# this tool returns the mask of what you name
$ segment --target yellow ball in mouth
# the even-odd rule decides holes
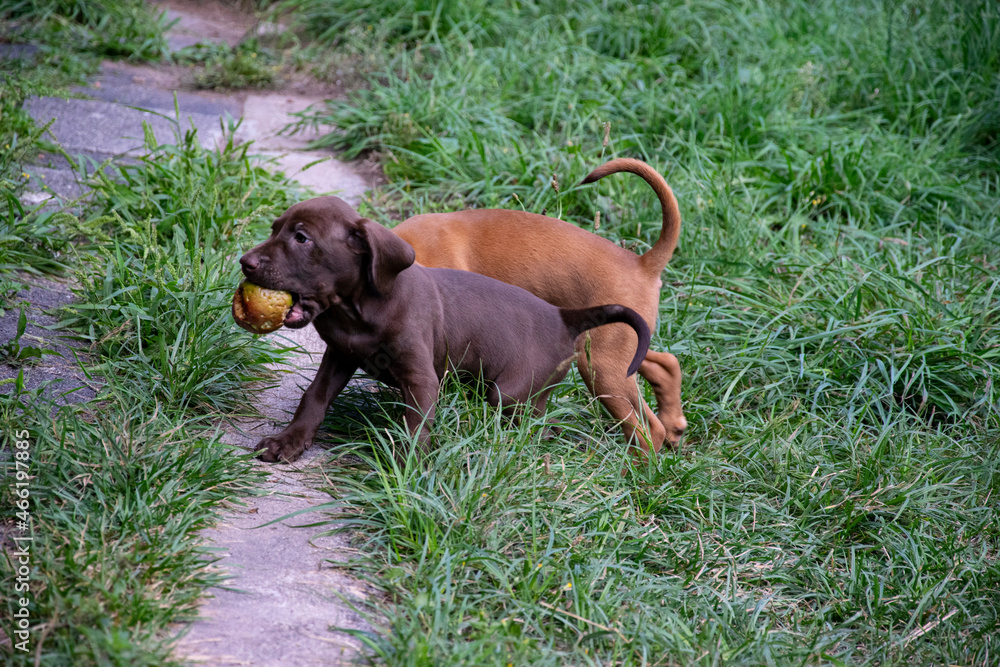
[[[291,293],[285,291],[265,289],[244,279],[234,294],[232,306],[233,319],[243,328],[253,333],[263,334],[272,332],[282,327],[285,317],[293,305],[293,298]]]

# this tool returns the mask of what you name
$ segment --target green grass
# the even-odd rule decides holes
[[[391,603],[372,645],[387,664],[989,664],[1000,651],[1000,512],[997,468],[1000,419],[1000,195],[1000,9],[993,3],[704,0],[643,5],[614,1],[500,3],[390,0],[374,3],[289,0],[301,27],[349,61],[368,65],[367,85],[302,117],[337,128],[317,143],[381,158],[388,180],[363,212],[387,224],[413,213],[486,206],[527,210],[561,217],[595,233],[643,251],[659,234],[659,208],[648,186],[626,173],[576,188],[583,175],[613,156],[638,156],[662,171],[678,196],[684,220],[679,250],[665,272],[660,325],[652,346],[678,354],[685,374],[683,399],[690,426],[682,451],[621,475],[628,457],[619,437],[572,376],[548,414],[563,423],[564,437],[543,442],[529,427],[505,427],[476,403],[444,397],[436,430],[439,448],[425,467],[394,468],[383,450],[408,447],[400,429],[347,429],[348,450],[360,453],[362,464],[329,470],[368,555],[356,568],[384,586]]]
[[[166,43],[163,33],[167,25],[165,13],[140,0],[90,0],[83,2],[72,0],[14,0],[5,4],[0,13],[0,21],[16,22],[19,30],[11,36],[58,47],[62,59],[72,59],[73,55],[87,54],[91,56],[145,60],[157,60],[165,54]]]
[[[197,88],[206,89],[229,90],[251,88],[270,88],[279,81],[282,68],[281,58],[277,49],[261,45],[258,39],[248,39],[233,47],[229,47],[223,44],[197,44],[180,50],[171,55],[172,60],[184,64],[202,65],[194,74],[193,81]]]
[[[238,257],[242,250],[263,237],[268,221],[289,206],[297,192],[288,180],[265,171],[263,160],[249,153],[250,144],[236,145],[231,126],[222,145],[212,149],[201,148],[196,130],[176,128],[173,143],[159,141],[146,127],[146,154],[135,164],[108,167],[91,177],[92,198],[86,226],[106,239],[97,256],[87,260],[80,276],[76,300],[61,325],[76,330],[98,360],[96,372],[111,374],[142,388],[144,399],[182,414],[190,411],[226,414],[248,410],[253,381],[264,379],[263,364],[279,360],[281,351],[262,338],[246,336],[233,322],[230,313],[233,290],[240,280]]]
[[[714,446],[690,455],[665,454],[656,466],[622,469],[628,454],[580,404],[581,387],[565,387],[547,413],[564,429],[559,439],[538,438],[546,423],[529,420],[513,428],[496,412],[452,389],[440,403],[435,429],[440,446],[423,462],[392,458],[411,442],[401,426],[380,421],[355,444],[344,445],[329,469],[341,511],[334,523],[354,536],[363,557],[352,565],[359,575],[381,584],[393,606],[388,610],[373,602],[371,612],[380,632],[366,638],[378,662],[413,665],[476,664],[980,664],[997,649],[997,510],[988,501],[996,489],[1000,443],[982,445],[986,430],[938,429],[933,433],[901,407],[885,415],[877,406],[861,404],[848,422],[831,410],[815,411],[802,420],[800,406],[721,425]],[[342,407],[339,422],[365,415]]]
[[[211,569],[209,554],[193,536],[213,521],[222,502],[250,491],[258,479],[249,460],[218,441],[218,433],[208,420],[180,420],[134,399],[135,390],[112,380],[105,388],[105,400],[84,407],[56,407],[37,392],[12,391],[0,394],[0,415],[6,428],[28,433],[28,450],[14,450],[12,440],[2,463],[6,480],[0,500],[6,518],[5,534],[31,537],[29,590],[31,630],[28,654],[13,650],[8,664],[77,665],[171,665],[169,623],[193,619],[204,588],[220,583],[220,573]],[[15,468],[14,451],[27,451],[27,458],[18,469],[28,474],[30,530],[15,531]],[[4,558],[0,560],[0,581],[14,592],[17,560]],[[10,620],[19,608],[16,595],[5,596],[4,617]]]
[[[62,274],[69,268],[61,255],[69,249],[68,231],[74,219],[57,211],[24,208],[15,194],[9,192],[2,195],[6,201],[6,210],[0,213],[0,270],[3,274],[0,278],[0,316],[16,303],[16,296],[22,286],[21,277],[14,272],[36,274]]]
[[[58,212],[23,205],[21,199],[29,184],[29,175],[23,169],[37,151],[54,148],[44,137],[45,128],[36,127],[22,107],[32,88],[18,77],[6,75],[0,90],[0,316],[11,306],[21,285],[15,273],[64,273],[67,267],[61,256],[68,249],[70,232],[67,227],[71,217]]]
[[[13,298],[22,285],[14,277],[14,272],[41,273],[65,273],[68,268],[63,256],[69,251],[70,239],[76,234],[74,217],[47,207],[34,208],[22,202],[22,196],[31,184],[26,169],[40,153],[55,153],[69,159],[52,140],[45,127],[37,127],[23,107],[25,100],[32,95],[65,95],[67,87],[84,83],[87,76],[96,72],[101,58],[159,59],[165,50],[164,17],[139,0],[103,0],[99,2],[66,2],[62,0],[17,0],[0,8],[0,41],[33,45],[38,51],[25,59],[5,60],[0,79],[0,271],[0,314],[13,305]]]

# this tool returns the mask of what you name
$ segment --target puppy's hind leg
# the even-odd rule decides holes
[[[659,452],[665,437],[665,431],[662,424],[650,408],[641,398],[633,378],[620,379],[608,371],[607,367],[594,368],[591,387],[593,393],[599,399],[615,420],[619,422],[628,442],[639,447],[643,454],[651,451],[655,454]],[[623,374],[624,369],[613,369]]]
[[[662,423],[640,397],[634,376],[626,377],[632,354],[635,350],[634,335],[623,329],[615,331],[613,327],[603,327],[591,331],[591,344],[589,356],[585,348],[585,338],[578,339],[578,369],[586,385],[620,424],[627,441],[633,445],[637,445],[643,453],[660,451],[666,434]]]
[[[504,414],[510,416],[515,415],[518,404],[526,402],[530,395],[530,389],[521,382],[511,373],[505,371],[491,381],[486,381],[486,397],[488,404],[494,407],[501,407]]]
[[[536,393],[532,395],[532,381],[523,379],[515,379],[505,372],[493,382],[488,382],[487,399],[490,405],[494,406],[503,405],[503,413],[511,418],[515,424],[519,423],[522,416],[522,410],[526,408],[525,404],[530,401],[533,415],[540,418],[545,414],[548,398],[554,388],[552,383]],[[543,432],[543,437],[550,437],[558,432],[551,427],[547,427]],[[553,381],[559,381],[558,377]]]
[[[667,442],[676,448],[687,427],[687,421],[683,413],[681,398],[681,369],[678,361],[673,354],[649,350],[638,372],[650,385],[656,397],[657,405],[657,417],[664,427]]]

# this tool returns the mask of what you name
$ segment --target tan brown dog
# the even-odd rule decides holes
[[[260,287],[291,292],[293,304],[282,322],[291,329],[313,325],[327,346],[316,377],[304,394],[291,422],[281,433],[262,439],[257,446],[263,461],[295,460],[310,444],[329,406],[359,367],[376,379],[401,388],[406,407],[405,423],[426,450],[439,387],[446,371],[477,376],[486,383],[488,402],[505,406],[532,401],[536,414],[542,413],[553,384],[565,377],[580,333],[612,322],[623,323],[633,334],[633,359],[621,373],[635,373],[647,350],[651,333],[642,316],[629,308],[614,304],[577,309],[561,309],[522,289],[476,273],[414,265],[414,251],[407,243],[377,223],[363,217],[337,197],[317,197],[294,205],[273,223],[271,238],[247,252],[240,260],[245,276]]]
[[[661,285],[661,273],[676,248],[680,230],[680,213],[673,192],[659,173],[639,160],[622,158],[612,160],[590,173],[581,183],[592,183],[610,174],[625,171],[639,175],[654,189],[662,209],[661,235],[649,251],[639,257],[606,239],[558,219],[525,212],[505,210],[469,210],[450,213],[417,215],[406,220],[392,231],[415,248],[417,261],[425,266],[455,268],[486,275],[523,288],[559,307],[580,308],[606,303],[621,303],[640,313],[652,330],[656,325]],[[578,367],[586,384],[621,424],[629,439],[646,422],[645,436],[638,440],[643,450],[659,452],[665,439],[676,445],[688,425],[681,408],[681,370],[675,355],[649,350],[638,372],[650,383],[658,402],[656,415],[639,396],[635,380],[625,374],[636,345],[636,334],[626,325],[612,325],[589,332],[592,339],[589,364],[582,339],[577,342]]]

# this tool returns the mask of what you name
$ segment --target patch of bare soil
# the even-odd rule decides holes
[[[193,0],[156,0],[154,4],[164,9],[169,20],[176,21],[168,36],[169,47],[174,50],[200,43],[221,42],[233,47],[256,36],[267,35],[266,39],[273,41],[286,29],[281,25],[273,23],[264,16],[242,11],[237,6],[220,2],[197,2]],[[207,96],[222,95],[242,101],[250,91],[244,90],[216,91],[198,90],[194,82],[194,74],[191,67],[176,65],[159,65],[154,66],[118,63],[107,63],[104,67],[113,67],[159,86],[198,92]],[[306,70],[283,66],[274,85],[255,91],[262,93],[289,94],[297,96],[329,99],[342,97],[346,91],[344,83],[335,77],[325,80]]]
[[[222,2],[190,0],[155,0],[151,3],[164,9],[168,19],[177,21],[170,30],[170,37],[178,43],[182,40],[192,40],[191,44],[199,42],[224,42],[233,47],[242,40],[249,30],[255,26],[258,20],[252,13],[242,11],[236,6]]]

